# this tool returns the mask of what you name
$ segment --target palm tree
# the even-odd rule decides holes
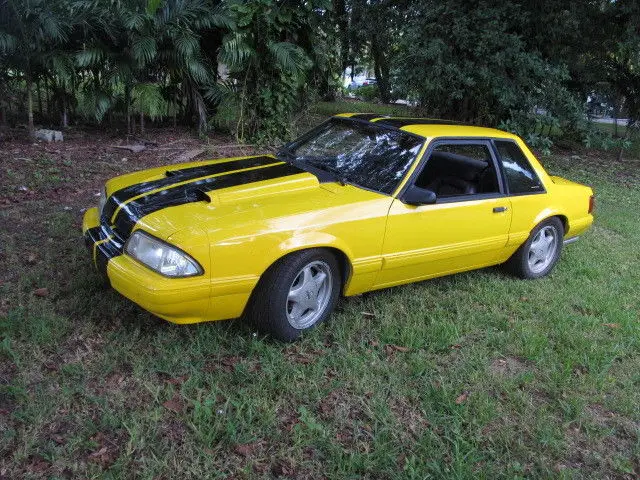
[[[73,23],[73,15],[68,2],[61,0],[0,0],[0,56],[4,64],[22,75],[26,86],[28,123],[29,132],[33,135],[34,131],[33,104],[33,87],[34,81],[52,66],[61,46],[66,42]]]
[[[207,64],[201,49],[200,38],[203,31],[222,25],[224,21],[207,0],[148,0],[146,5],[134,0],[112,2],[109,6],[98,2],[93,5],[95,22],[89,21],[87,37],[82,49],[77,54],[77,63],[93,81],[85,85],[84,96],[96,101],[94,115],[98,121],[116,102],[116,92],[120,93],[126,112],[128,128],[132,132],[134,120],[131,114],[137,112],[143,125],[145,115],[164,116],[170,103],[174,110],[184,103],[177,100],[179,92],[186,100],[185,105],[197,114],[201,130],[207,124],[207,111],[201,91],[215,82],[215,67]],[[166,98],[164,102],[159,102],[159,93],[171,90],[171,98]],[[157,110],[163,105],[164,112]]]
[[[298,90],[305,82],[307,73],[312,63],[307,52],[297,44],[300,29],[313,30],[312,20],[319,7],[327,4],[323,0],[307,2],[303,6],[274,1],[248,2],[228,1],[227,11],[235,26],[223,39],[219,61],[229,67],[230,73],[237,83],[236,88],[232,90],[227,88],[217,93],[220,98],[235,91],[239,114],[237,136],[240,140],[244,140],[246,128],[248,136],[253,136],[260,130],[270,139],[286,136],[291,114],[295,106]]]

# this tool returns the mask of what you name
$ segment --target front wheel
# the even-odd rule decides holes
[[[559,259],[563,244],[564,230],[562,223],[558,218],[554,217],[542,222],[536,226],[525,243],[514,253],[507,263],[507,266],[511,272],[520,277],[526,279],[533,279],[545,276],[551,271]]]
[[[335,256],[327,250],[319,249],[310,249],[291,254],[279,260],[265,273],[258,284],[249,304],[247,314],[251,323],[264,332],[282,341],[293,341],[299,338],[303,332],[311,329],[328,317],[336,305],[342,284],[341,272]]]

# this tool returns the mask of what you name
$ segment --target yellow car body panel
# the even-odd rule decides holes
[[[526,241],[532,229],[545,218],[559,215],[566,227],[565,238],[577,236],[591,225],[593,218],[586,205],[592,189],[557,177],[550,177],[519,137],[498,130],[454,125],[409,125],[400,129],[425,138],[423,148],[391,196],[347,184],[321,183],[313,174],[294,169],[271,155],[195,162],[130,173],[106,182],[107,207],[87,209],[83,221],[83,233],[97,268],[105,274],[114,289],[152,313],[173,323],[191,323],[240,317],[263,273],[275,262],[294,251],[312,248],[329,248],[339,254],[345,278],[343,294],[347,296],[399,284],[502,263]],[[399,198],[433,139],[506,138],[517,142],[545,186],[545,193],[416,206],[406,205]],[[126,237],[140,229],[185,252],[203,268],[203,274],[184,278],[167,278],[127,255],[125,245]],[[493,207],[506,207],[503,213],[493,214]]]

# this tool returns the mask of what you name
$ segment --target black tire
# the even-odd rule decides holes
[[[342,275],[336,256],[324,249],[310,249],[292,253],[274,263],[262,276],[251,297],[245,313],[245,319],[262,332],[282,341],[291,342],[299,339],[302,334],[327,319],[335,308],[342,286]],[[326,270],[330,285],[327,290],[322,291],[322,302],[320,292],[316,293],[313,300],[305,297],[304,301],[311,302],[315,300],[323,305],[317,311],[317,315],[311,315],[314,311],[309,309],[301,314],[300,323],[293,319],[294,307],[299,304],[291,300],[291,295],[295,288],[294,282],[298,282],[302,287],[306,284],[302,278],[306,278],[304,272],[307,268],[313,273],[315,267],[315,278]],[[301,320],[308,314],[308,325]],[[297,309],[300,313],[306,305]]]
[[[562,222],[556,217],[552,217],[542,222],[535,227],[527,240],[512,256],[505,264],[508,270],[513,274],[524,279],[534,279],[543,277],[550,273],[556,264],[560,256],[563,247],[564,229]],[[533,246],[535,239],[543,237],[548,240],[552,234],[556,240],[552,252],[549,247],[545,260],[538,260],[542,254]]]

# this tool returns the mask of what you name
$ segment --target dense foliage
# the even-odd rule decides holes
[[[144,131],[145,120],[165,119],[196,126],[201,132],[213,127],[227,127],[240,138],[276,139],[286,137],[292,115],[319,97],[332,98],[341,93],[340,85],[346,68],[368,68],[378,80],[373,92],[383,103],[399,97],[415,101],[421,114],[506,127],[537,140],[557,128],[586,137],[585,108],[588,98],[602,100],[636,124],[640,118],[640,6],[636,0],[514,0],[506,1],[419,0],[187,0],[0,0],[0,123],[27,123],[32,131],[35,123],[67,126],[71,121],[125,123],[129,132]]]

